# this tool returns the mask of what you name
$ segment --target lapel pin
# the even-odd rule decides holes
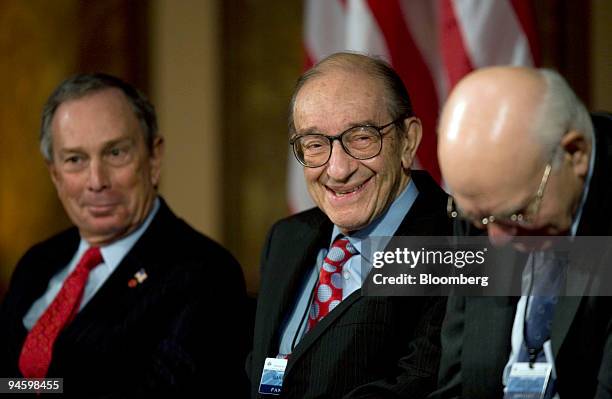
[[[142,283],[146,280],[148,276],[146,272],[142,267],[140,270],[135,273],[133,278],[132,278],[128,281],[128,285],[131,289]]]

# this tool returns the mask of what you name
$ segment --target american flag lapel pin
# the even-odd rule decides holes
[[[144,268],[142,268],[135,273],[133,278],[128,281],[128,285],[131,289],[142,283],[146,280],[148,276]]]

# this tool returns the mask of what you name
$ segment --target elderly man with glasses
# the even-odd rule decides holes
[[[369,269],[360,267],[365,256],[362,244],[368,237],[404,235],[449,235],[452,225],[446,214],[447,196],[426,172],[410,171],[421,136],[421,123],[413,113],[409,97],[400,77],[385,62],[359,54],[337,53],[323,60],[298,80],[290,109],[290,142],[297,160],[303,167],[309,193],[318,207],[280,221],[272,227],[262,254],[262,280],[258,302],[253,352],[249,364],[253,398],[272,392],[287,398],[390,396],[423,397],[433,390],[439,361],[439,330],[444,313],[445,297],[370,297],[362,295],[361,288]],[[277,384],[268,384],[264,376],[275,364],[285,372],[277,374]]]
[[[550,250],[556,236],[565,236],[576,243],[576,236],[610,236],[612,232],[612,119],[606,114],[590,115],[560,75],[550,70],[513,67],[493,67],[474,72],[457,85],[444,108],[439,127],[438,150],[442,173],[453,195],[448,204],[449,215],[457,220],[457,225],[487,234],[492,244],[516,248],[519,252],[507,280],[522,282],[522,296],[476,297],[451,297],[448,302],[447,314],[442,333],[443,352],[439,381],[440,387],[432,398],[515,398],[612,398],[612,300],[588,294],[593,283],[610,285],[591,276],[572,274],[566,254]],[[582,264],[597,256],[604,269],[609,269],[608,248],[599,248],[580,259]]]

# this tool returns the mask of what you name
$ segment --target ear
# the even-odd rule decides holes
[[[421,141],[422,135],[422,128],[421,121],[415,117],[413,117],[404,119],[404,131],[399,131],[403,139],[401,147],[401,161],[402,167],[406,170],[411,169],[416,153],[417,149]]]
[[[156,136],[154,139],[150,159],[149,158],[150,166],[150,171],[151,181],[154,187],[157,187],[159,182],[161,170],[161,166],[164,150],[164,139],[160,136]]]
[[[588,141],[582,133],[572,130],[567,133],[561,140],[560,144],[569,158],[572,169],[577,176],[584,178],[588,172],[592,146],[590,141]]]
[[[49,171],[50,177],[57,190],[57,188],[60,182],[60,175],[58,171],[54,161],[52,160],[46,160],[45,163],[46,161],[47,170]]]

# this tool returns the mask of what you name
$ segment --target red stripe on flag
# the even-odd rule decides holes
[[[415,113],[421,120],[423,125],[423,137],[418,152],[418,158],[421,165],[440,183],[441,178],[437,158],[435,130],[439,104],[432,76],[411,36],[398,0],[388,0],[384,1],[368,0],[369,6],[384,36],[391,60],[392,65],[401,77],[410,94]]]
[[[442,0],[440,4],[440,27],[441,49],[442,57],[449,81],[449,92],[461,78],[470,72],[474,69],[465,47],[461,29],[458,23],[452,3],[452,0]]]
[[[304,60],[303,71],[307,71],[309,69],[314,66],[315,62],[313,55],[312,57],[312,52],[305,43],[303,46]]]
[[[538,36],[536,31],[535,12],[533,2],[528,0],[511,0],[511,4],[515,11],[515,13],[527,38],[534,64],[534,66],[539,67],[541,62],[541,56]]]

